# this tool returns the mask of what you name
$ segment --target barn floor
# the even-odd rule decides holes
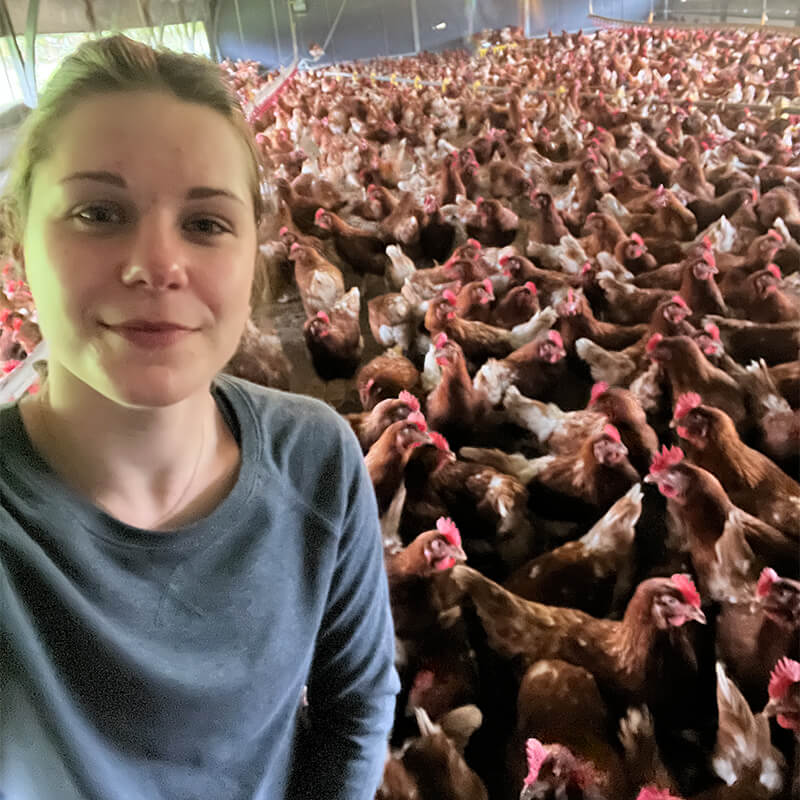
[[[346,380],[337,380],[326,383],[316,375],[303,336],[303,327],[306,317],[296,287],[292,286],[286,288],[282,295],[278,291],[279,299],[261,304],[254,312],[253,319],[258,326],[264,328],[272,327],[278,334],[286,357],[291,366],[290,387],[291,392],[309,395],[323,400],[341,413],[357,412],[362,410],[356,386],[355,378]],[[368,276],[365,281],[361,276],[345,271],[344,275],[347,290],[356,285],[362,288],[360,325],[364,341],[364,351],[361,361],[362,366],[383,352],[383,348],[376,343],[370,332],[368,317],[367,300],[388,291],[382,277]]]

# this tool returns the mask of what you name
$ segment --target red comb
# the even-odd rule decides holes
[[[705,331],[716,341],[720,341],[720,333],[719,329],[717,325],[713,323],[707,323],[705,327]]]
[[[779,576],[775,570],[769,567],[765,567],[760,574],[757,586],[757,597],[764,597],[769,594],[772,585],[780,579]]]
[[[635,243],[641,246],[645,245],[642,238],[638,233],[634,233],[630,235],[630,239]]]
[[[587,261],[583,265],[581,270],[581,274],[584,274],[588,272],[592,269],[592,267],[591,263]]]
[[[668,792],[668,790],[652,787],[643,787],[637,797],[637,800],[681,800]]]
[[[412,413],[418,413],[420,410],[419,400],[412,394],[406,390],[404,390],[399,393],[398,399],[409,407]]]
[[[794,684],[800,682],[800,662],[791,659],[787,657],[783,657],[777,663],[773,669],[770,678],[768,690],[770,699],[779,699],[784,697],[788,689]]]
[[[702,398],[698,393],[692,392],[681,394],[678,399],[675,407],[674,416],[675,419],[681,419],[687,415],[692,410],[702,404]]]
[[[527,281],[524,286],[532,295],[537,296],[537,289],[535,285],[532,281]]]
[[[666,470],[682,461],[684,457],[682,449],[676,446],[668,449],[664,444],[661,452],[653,456],[649,472],[654,475]]]
[[[608,390],[609,384],[604,381],[600,381],[602,382],[595,383],[591,390],[590,398],[589,402],[589,406],[591,406],[596,402],[598,398]]]
[[[456,304],[456,296],[452,290],[447,289],[443,291],[442,296],[449,304],[454,305]]]
[[[414,412],[408,416],[406,421],[416,425],[418,429],[422,432],[427,432],[427,423],[422,413],[418,412]]]
[[[318,311],[316,315],[316,317],[320,319],[327,324],[330,324],[330,319],[328,314],[324,311]]]
[[[605,435],[617,443],[621,443],[621,437],[619,431],[614,425],[608,424],[604,426],[603,431],[604,435]]]
[[[284,226],[280,228],[279,233],[280,238],[289,232],[288,226]]]
[[[451,451],[450,450],[449,444],[445,437],[440,433],[433,431],[429,434],[433,444],[440,450],[447,452]]]
[[[711,342],[706,342],[701,345],[702,351],[707,355],[715,355],[719,352],[716,344]],[[699,345],[701,343],[703,334],[698,335],[695,338]]]
[[[701,602],[700,595],[695,586],[691,578],[688,574],[675,574],[671,576],[672,582],[681,593],[688,604],[696,608],[700,608]]]
[[[319,207],[315,213],[315,222],[319,221],[320,217],[326,213],[326,209]]]
[[[551,329],[548,333],[548,339],[559,347],[563,348],[563,340],[559,332]]]
[[[436,340],[434,344],[437,349],[440,349],[447,343],[448,339],[447,334],[443,333],[440,333]]]
[[[771,263],[766,266],[766,270],[770,272],[776,279],[781,280],[782,276],[781,271],[778,265],[774,263]]]
[[[487,292],[491,297],[494,297],[493,285],[490,279],[487,278],[483,280],[483,285]]]
[[[646,351],[649,353],[653,352],[658,345],[663,339],[663,335],[659,333],[655,333],[648,341],[646,347]]]
[[[781,234],[775,229],[770,229],[767,235],[772,238],[773,238],[782,243],[783,243],[783,239]]]
[[[461,537],[458,528],[451,518],[439,517],[436,523],[436,530],[443,535],[451,545],[457,546],[461,546]]]
[[[751,194],[752,202],[757,204],[758,200],[758,193],[756,189],[757,188],[753,188]]]
[[[526,741],[526,756],[528,768],[528,773],[524,782],[526,786],[536,782],[541,768],[547,757],[547,752],[542,744],[538,739],[531,738]]]
[[[432,688],[434,684],[435,674],[430,670],[420,670],[415,677],[413,684],[413,690],[416,692],[428,690]]]
[[[689,309],[688,305],[682,296],[677,294],[671,298],[671,302],[680,306],[688,310]]]
[[[466,244],[478,250],[482,249],[480,242],[473,238],[467,240]],[[483,200],[480,197],[479,200]]]

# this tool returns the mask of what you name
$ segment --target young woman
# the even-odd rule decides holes
[[[219,373],[236,349],[249,309],[261,208],[257,154],[246,122],[217,65],[195,57],[155,51],[121,35],[83,44],[53,76],[23,130],[7,189],[5,231],[36,302],[39,325],[50,346],[48,377],[40,392],[0,411],[0,793],[7,800],[273,800],[301,798],[371,799],[380,780],[399,682],[393,666],[394,642],[375,500],[358,445],[345,422],[321,402],[268,390]]]

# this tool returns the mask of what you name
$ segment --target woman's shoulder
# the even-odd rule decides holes
[[[221,373],[216,380],[227,396],[234,391],[249,404],[262,427],[277,434],[300,429],[305,434],[315,431],[322,435],[340,437],[342,433],[351,430],[345,419],[327,404],[317,398],[262,386],[240,378]]]
[[[0,403],[0,439],[3,443],[4,447],[9,447],[18,441],[22,432],[20,421],[21,419],[19,407],[19,400],[14,402]]]
[[[246,419],[239,419],[243,436],[253,433],[261,439],[263,457],[280,471],[314,470],[314,466],[335,463],[340,467],[353,466],[355,460],[361,460],[361,450],[347,421],[327,404],[315,398],[257,385],[243,379],[221,374],[217,379],[218,386],[239,411],[244,411]],[[255,431],[248,432],[250,425]]]

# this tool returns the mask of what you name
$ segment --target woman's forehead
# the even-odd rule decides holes
[[[247,148],[233,125],[218,112],[206,106],[181,100],[165,92],[137,92],[96,95],[80,101],[60,122],[54,134],[49,159],[49,172],[57,180],[75,172],[108,171],[122,175],[130,185],[138,180],[169,185],[175,182],[219,186],[241,192],[248,192],[251,168]]]

